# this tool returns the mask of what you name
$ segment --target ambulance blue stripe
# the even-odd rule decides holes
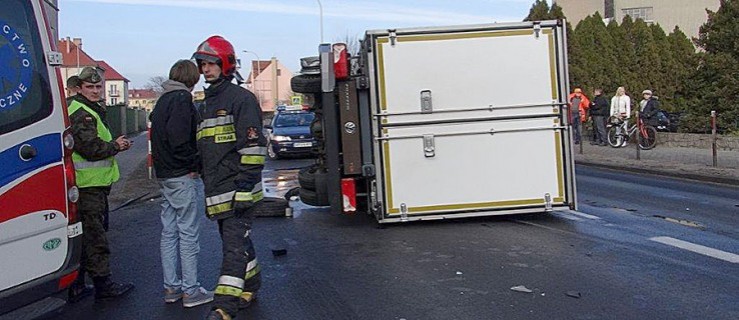
[[[37,137],[14,146],[4,151],[0,152],[0,187],[4,186],[24,175],[32,171],[50,164],[62,161],[63,153],[61,136],[60,132]],[[26,144],[35,147],[38,155],[29,161],[24,161],[20,158],[19,153],[20,147]]]

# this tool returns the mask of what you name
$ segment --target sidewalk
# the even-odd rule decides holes
[[[739,185],[739,152],[733,151],[718,151],[718,167],[712,167],[712,151],[708,149],[669,147],[658,145],[653,150],[641,150],[641,160],[636,160],[636,147],[632,142],[626,148],[613,148],[609,146],[594,146],[586,141],[582,146],[582,154],[580,154],[580,145],[574,145],[575,160],[577,164],[601,167],[632,172],[656,174],[688,179],[735,185]]]

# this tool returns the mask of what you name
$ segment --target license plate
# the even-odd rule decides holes
[[[294,142],[293,147],[299,148],[300,147],[310,147],[312,146],[312,142],[300,142],[299,143],[295,143]]]

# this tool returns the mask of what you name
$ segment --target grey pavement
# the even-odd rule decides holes
[[[712,167],[712,151],[708,149],[673,147],[666,147],[658,144],[653,150],[640,150],[640,160],[636,160],[636,146],[632,143],[623,148],[613,148],[609,146],[594,146],[586,142],[582,146],[582,154],[580,145],[575,145],[575,161],[579,164],[602,167],[633,172],[657,174],[681,178],[726,184],[739,185],[739,151],[719,151],[717,156],[718,162],[718,167]]]

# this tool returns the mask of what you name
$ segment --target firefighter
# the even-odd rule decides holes
[[[93,279],[96,299],[114,298],[124,295],[133,288],[133,284],[122,284],[111,281],[111,275],[109,258],[110,252],[104,224],[104,218],[108,210],[108,202],[107,197],[110,192],[112,184],[118,180],[119,172],[115,155],[130,148],[132,143],[123,136],[113,140],[106,118],[106,107],[99,103],[103,89],[102,78],[94,68],[86,67],[80,72],[78,93],[71,101],[68,110],[74,142],[74,151],[72,157],[75,166],[76,180],[79,191],[78,210],[83,226],[83,243],[81,269],[88,273]],[[84,280],[84,273],[81,273],[79,278],[70,291],[70,300],[77,300],[88,293]]]
[[[206,215],[212,220],[217,220],[222,241],[223,259],[212,309],[206,319],[232,319],[240,308],[246,307],[255,297],[261,283],[260,270],[250,236],[253,217],[253,207],[263,198],[261,178],[266,154],[266,139],[262,132],[261,109],[254,94],[231,82],[237,74],[235,53],[232,45],[221,36],[212,36],[200,44],[192,58],[196,60],[200,71],[209,85],[205,90],[205,101],[200,111],[201,119],[197,133],[198,147],[202,160],[206,199]]]

